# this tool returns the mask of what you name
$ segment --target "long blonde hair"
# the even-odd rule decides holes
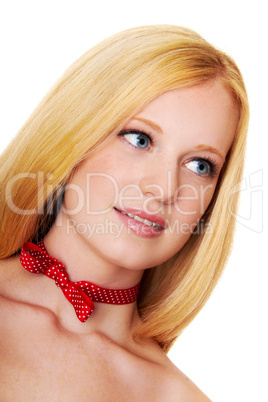
[[[186,325],[193,319],[209,297],[222,271],[231,249],[239,193],[233,190],[241,178],[245,149],[245,138],[248,121],[248,105],[246,91],[240,72],[232,59],[213,47],[193,31],[175,26],[158,25],[134,28],[117,34],[95,46],[73,64],[47,95],[0,158],[0,218],[1,222],[0,243],[0,257],[4,258],[18,252],[24,242],[35,238],[37,233],[44,235],[49,229],[53,221],[53,210],[73,169],[102,143],[117,128],[121,126],[143,106],[162,93],[174,89],[200,84],[213,79],[219,79],[234,97],[240,116],[235,139],[230,150],[211,203],[202,219],[203,223],[213,225],[213,235],[203,230],[198,234],[193,234],[187,243],[173,258],[157,267],[145,271],[141,286],[138,304],[141,322],[135,329],[135,336],[154,338],[166,352]],[[29,177],[24,178],[25,171]],[[41,174],[42,180],[37,179]]]

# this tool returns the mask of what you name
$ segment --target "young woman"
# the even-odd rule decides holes
[[[2,400],[109,401],[139,400],[152,401],[206,401],[207,397],[168,360],[166,353],[178,336],[202,308],[214,288],[228,257],[232,243],[238,194],[235,188],[242,174],[248,116],[247,96],[240,72],[233,61],[192,31],[175,26],[160,25],[131,29],[105,40],[75,62],[45,98],[1,157],[1,232],[0,241],[1,347],[1,386]]]

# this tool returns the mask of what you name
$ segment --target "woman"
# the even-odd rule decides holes
[[[231,248],[238,194],[235,188],[242,174],[248,116],[247,96],[240,72],[232,60],[192,31],[178,27],[161,25],[135,28],[113,36],[89,51],[70,67],[33,114],[1,159],[1,319],[1,355],[3,400],[99,400],[198,401],[209,399],[171,363],[165,354],[182,331],[198,313],[210,295],[224,267]],[[61,289],[54,287],[52,278]]]

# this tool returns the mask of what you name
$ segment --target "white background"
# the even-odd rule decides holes
[[[244,76],[250,98],[251,112],[246,171],[234,249],[225,272],[211,299],[196,319],[185,331],[169,354],[174,363],[192,379],[214,402],[227,401],[268,401],[267,380],[268,349],[267,310],[268,305],[267,290],[268,277],[267,272],[267,226],[263,209],[266,197],[264,184],[267,180],[266,161],[268,104],[267,100],[268,48],[267,12],[265,1],[257,0],[253,2],[229,0],[221,1],[199,0],[177,1],[137,0],[133,2],[115,0],[111,1],[61,0],[34,1],[20,0],[1,1],[0,13],[1,62],[0,67],[0,103],[1,116],[0,147],[1,151],[16,133],[37,104],[68,65],[94,44],[113,33],[134,26],[159,23],[182,25],[196,30],[210,42],[234,57]]]

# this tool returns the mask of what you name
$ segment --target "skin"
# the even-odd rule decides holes
[[[140,281],[144,270],[169,259],[186,243],[196,222],[201,218],[211,199],[216,186],[219,173],[234,137],[238,116],[233,99],[219,81],[212,81],[204,85],[171,91],[161,95],[147,105],[124,126],[123,130],[140,130],[153,137],[153,143],[143,149],[137,147],[136,136],[113,134],[108,142],[92,156],[84,161],[73,174],[68,184],[63,206],[54,225],[44,240],[49,253],[64,263],[71,280],[87,280],[108,288],[125,288],[133,286]],[[0,382],[4,401],[12,400],[29,401],[36,400],[67,401],[80,400],[123,401],[127,400],[166,401],[205,401],[209,400],[183,373],[173,365],[163,351],[153,340],[132,339],[132,330],[139,319],[136,303],[120,306],[96,303],[94,314],[84,323],[78,321],[71,306],[50,279],[42,275],[34,275],[22,269],[17,256],[0,262],[1,328],[2,340],[0,346]],[[166,222],[166,227],[153,237],[147,238],[127,228],[114,208],[134,208],[155,214]],[[216,163],[217,168],[214,177],[196,171],[195,158],[210,158]],[[118,236],[110,230],[101,233],[94,229],[91,235],[81,228],[89,227],[102,228],[108,220],[114,229],[122,228]],[[87,196],[89,188],[86,179],[88,173],[97,173],[90,181],[90,206],[77,202]],[[178,233],[171,230],[176,221],[185,228]],[[115,184],[122,198],[115,197]]]

